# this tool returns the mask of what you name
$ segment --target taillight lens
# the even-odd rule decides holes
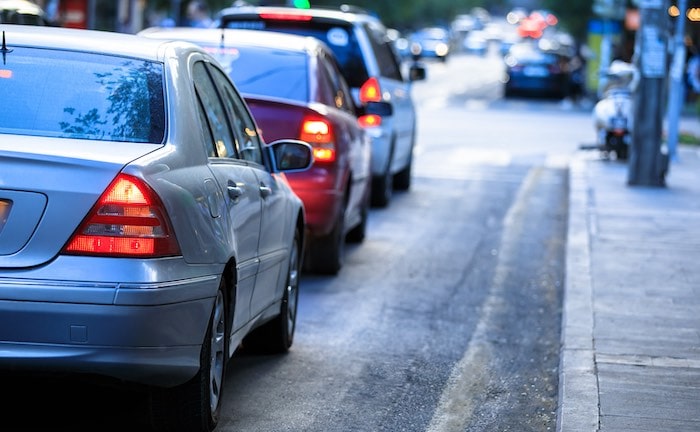
[[[265,20],[278,21],[295,21],[299,22],[310,21],[312,20],[312,16],[307,14],[299,13],[260,13],[259,15],[261,19]]]
[[[382,102],[382,97],[381,90],[379,82],[376,77],[371,77],[361,86],[359,95],[361,103],[374,102]]]
[[[140,179],[121,173],[109,186],[100,198],[64,249],[65,254],[122,257],[158,257],[179,255],[180,251],[161,201],[152,189]]]
[[[336,151],[334,139],[334,134],[332,126],[326,119],[320,118],[308,117],[303,120],[299,139],[308,143],[313,147],[314,161],[323,162],[331,162],[335,161],[336,155]]]
[[[382,122],[382,117],[378,115],[374,114],[369,114],[358,117],[358,121],[359,125],[364,128],[376,127],[381,126]]]

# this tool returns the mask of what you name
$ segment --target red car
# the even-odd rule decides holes
[[[201,45],[219,60],[245,99],[266,141],[271,142],[280,139],[298,139],[313,145],[315,162],[306,172],[286,173],[293,190],[302,200],[305,207],[308,239],[305,261],[306,269],[319,273],[336,274],[343,265],[345,240],[360,242],[364,239],[370,202],[371,182],[371,140],[359,122],[371,123],[375,116],[360,112],[329,48],[323,43],[313,38],[262,31],[182,28],[170,29],[146,29],[140,34],[148,37],[186,40]]]

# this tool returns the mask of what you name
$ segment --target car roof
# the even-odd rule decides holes
[[[219,44],[223,42],[224,46],[235,45],[253,46],[265,48],[274,48],[294,52],[314,52],[321,47],[330,52],[323,42],[311,37],[274,32],[267,31],[236,29],[203,28],[183,27],[153,27],[144,30],[138,34],[149,38],[183,40],[199,44]]]
[[[39,46],[53,49],[101,53],[120,56],[140,58],[153,61],[162,61],[166,46],[176,49],[191,49],[195,45],[185,42],[161,41],[128,34],[90,30],[53,27],[42,27],[25,25],[3,24],[0,28],[4,35],[7,46],[10,50],[14,46]]]
[[[351,7],[345,6],[338,9],[327,9],[321,8],[299,9],[290,7],[274,6],[244,6],[242,7],[234,7],[222,9],[217,15],[218,19],[228,16],[239,15],[258,15],[263,13],[268,14],[277,14],[291,16],[297,15],[308,16],[318,19],[333,21],[340,21],[353,24],[361,22],[374,21],[379,22],[379,19],[364,11]]]

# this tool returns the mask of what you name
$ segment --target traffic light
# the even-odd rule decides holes
[[[305,9],[309,9],[310,7],[310,2],[307,0],[293,0],[293,6],[296,8]]]

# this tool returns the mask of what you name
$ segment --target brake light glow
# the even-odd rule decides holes
[[[307,14],[287,13],[259,13],[260,18],[264,20],[287,21],[311,21],[313,17]]]
[[[64,249],[64,253],[76,255],[145,257],[149,258],[178,255],[180,251],[165,212],[165,208],[155,192],[140,179],[121,173],[110,185],[100,198]]]
[[[13,74],[11,70],[4,69],[0,69],[0,78],[9,79],[10,77],[11,79]]]
[[[382,97],[381,90],[379,82],[376,77],[371,77],[361,86],[359,95],[361,103],[372,102],[382,102]]]
[[[358,122],[360,126],[365,128],[381,126],[382,122],[382,117],[378,115],[374,114],[369,114],[367,115],[363,115],[358,118]]]
[[[299,139],[308,143],[313,147],[314,161],[323,162],[331,162],[335,161],[336,155],[336,151],[332,126],[327,120],[320,118],[308,117],[303,120]]]

